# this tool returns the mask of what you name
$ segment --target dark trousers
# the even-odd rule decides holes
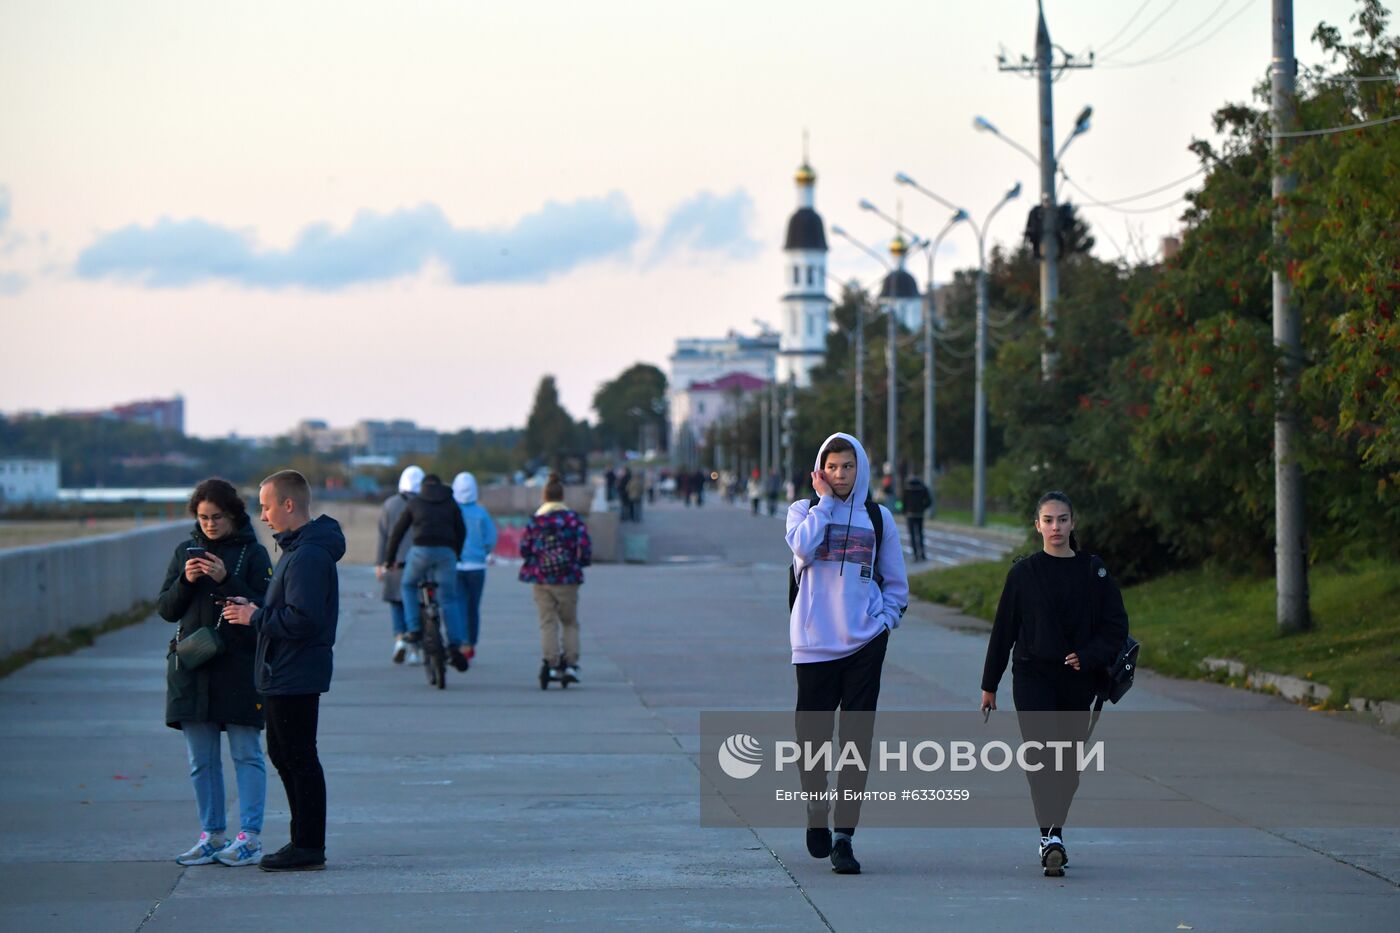
[[[907,523],[910,537],[914,560],[919,561],[926,560],[926,554],[923,529],[924,521],[924,515],[907,515]]]
[[[1061,661],[1016,659],[1013,663],[1013,697],[1023,740],[1045,743],[1051,741],[1083,742],[1087,736],[1091,705],[1095,696],[1094,676],[1085,671],[1075,671]],[[1043,828],[1063,827],[1079,783],[1080,774],[1075,765],[1078,753],[1073,747],[1064,753],[1065,768],[1057,770],[1054,750],[1028,750],[1026,762],[1043,764],[1041,771],[1027,771],[1027,777],[1038,825]]]
[[[291,814],[290,829],[291,844],[297,848],[324,849],[326,820],[326,786],[316,744],[320,694],[265,696],[266,732],[268,754],[283,783]]]
[[[831,759],[833,764],[841,758],[841,751],[849,742],[854,744],[867,768],[871,766],[870,752],[873,739],[874,715],[877,706],[882,668],[889,637],[888,629],[849,656],[831,661],[795,664],[797,683],[796,735],[805,759],[807,746],[815,750],[832,738],[836,709],[841,708],[840,734]],[[868,773],[848,765],[839,772],[834,821],[836,831],[853,835],[858,822],[861,805],[859,799],[848,801],[842,799],[848,790],[858,795],[865,790]],[[808,793],[821,793],[827,790],[826,770],[804,769],[801,775],[802,789]],[[808,826],[826,826],[825,806],[808,802]],[[865,714],[848,717],[846,713]]]

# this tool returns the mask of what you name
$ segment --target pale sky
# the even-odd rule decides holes
[[[837,223],[871,244],[885,244],[892,229],[855,206],[866,197],[921,232],[936,233],[947,211],[892,184],[899,170],[981,217],[1017,179],[1028,194],[997,217],[989,239],[1012,244],[1038,191],[1038,171],[1025,156],[971,125],[979,113],[1027,148],[1037,149],[1036,84],[996,68],[999,47],[1013,58],[1034,53],[1035,0],[652,2],[272,2],[0,0],[0,410],[83,408],[182,393],[191,434],[282,434],[300,419],[408,418],[441,430],[522,425],[541,374],[554,373],[571,414],[586,418],[596,386],[638,360],[665,366],[675,339],[776,323],[784,286],[781,245],[806,129],[835,276],[874,281],[879,267],[828,232]],[[1094,106],[1092,129],[1067,150],[1064,170],[1098,201],[1137,195],[1195,171],[1189,140],[1210,134],[1213,109],[1249,98],[1270,60],[1270,0],[1046,0],[1050,37],[1072,53],[1097,52],[1099,64],[1056,83],[1056,139],[1064,139],[1083,104]],[[1160,237],[1178,227],[1180,207],[1131,215],[1085,206],[1104,257],[1156,251]],[[1296,0],[1296,48],[1301,64],[1319,61],[1308,37],[1320,19],[1348,29],[1351,0]],[[950,234],[939,257],[939,280],[976,261],[970,232]],[[1122,206],[1147,209],[1169,202],[1192,183]]]

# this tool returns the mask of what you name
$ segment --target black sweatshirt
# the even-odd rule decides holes
[[[995,693],[1014,647],[1016,659],[1062,662],[1069,653],[1078,653],[1083,671],[1093,672],[1113,665],[1128,633],[1128,619],[1118,587],[1099,558],[1080,553],[1070,558],[1059,558],[1041,551],[1012,565],[1000,599],[984,665],[981,689]]]
[[[466,529],[460,508],[453,498],[451,489],[440,483],[424,482],[416,496],[410,498],[391,533],[385,554],[396,555],[401,541],[412,526],[413,532],[412,544],[416,547],[449,547],[459,555],[466,538]]]

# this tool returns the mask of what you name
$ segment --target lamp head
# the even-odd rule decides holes
[[[969,219],[969,215],[967,211],[960,208],[955,213],[951,219],[950,223],[956,223],[965,221]]]
[[[973,123],[974,129],[985,132],[989,132],[993,134],[999,135],[999,130],[988,120],[984,117],[979,115],[974,117]]]
[[[833,234],[839,236],[846,237],[847,235],[846,231],[842,227],[838,225],[833,225],[831,229]]]
[[[867,211],[876,212],[877,208],[871,202],[866,199],[861,199],[858,205],[860,209]]]
[[[1017,198],[1021,194],[1022,188],[1022,184],[1018,181],[1014,186],[1007,194],[1005,200],[1011,200]]]
[[[913,179],[903,172],[897,172],[894,179],[897,184],[909,186],[917,186]]]
[[[1093,110],[1091,106],[1086,105],[1077,117],[1073,135],[1078,135],[1088,131]]]

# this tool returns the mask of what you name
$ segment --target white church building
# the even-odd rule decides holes
[[[812,370],[824,360],[831,302],[826,293],[828,249],[823,220],[815,209],[816,174],[805,159],[796,172],[797,207],[789,219],[784,242],[783,288],[779,331],[764,330],[752,337],[733,332],[722,338],[681,338],[670,358],[670,406],[673,449],[678,462],[688,462],[703,441],[704,429],[747,402],[750,397],[776,382],[804,388],[810,385]]]

